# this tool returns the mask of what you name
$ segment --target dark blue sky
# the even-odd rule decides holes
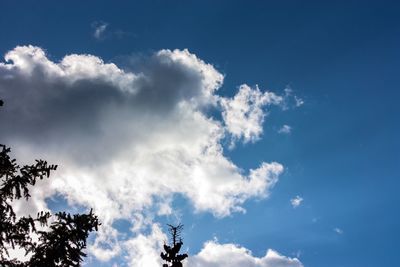
[[[186,241],[194,252],[200,250],[202,243],[216,235],[221,242],[234,242],[248,248],[257,256],[263,256],[266,248],[273,248],[285,255],[292,256],[300,250],[300,259],[306,267],[342,267],[397,266],[400,217],[398,205],[400,201],[399,186],[400,143],[399,139],[400,59],[400,4],[393,1],[135,1],[25,1],[1,1],[0,6],[0,54],[4,54],[18,45],[32,44],[46,49],[50,58],[56,61],[71,53],[87,53],[124,65],[124,57],[146,55],[161,49],[187,49],[226,75],[220,94],[232,96],[240,84],[258,85],[262,89],[281,93],[288,85],[305,103],[302,107],[281,112],[273,109],[264,126],[263,139],[258,142],[240,145],[233,150],[226,150],[227,156],[244,169],[252,168],[262,161],[278,161],[287,168],[268,200],[246,202],[247,213],[220,219],[213,218],[210,214],[192,214],[183,198],[174,200],[183,210],[185,225],[196,224],[195,228],[186,231]],[[95,22],[109,24],[102,41],[93,37]],[[304,199],[303,204],[294,210],[288,201],[298,194]],[[276,130],[283,124],[289,124],[293,130],[290,135],[279,135]],[[335,227],[342,230],[341,234],[334,232]]]

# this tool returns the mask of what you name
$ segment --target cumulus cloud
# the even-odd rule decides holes
[[[301,204],[303,200],[303,198],[299,196],[297,196],[295,197],[290,200],[291,204],[294,207],[292,208],[296,208],[301,205]]]
[[[151,226],[151,230],[148,235],[142,234],[142,233],[124,243],[125,248],[128,253],[129,262],[130,266],[147,266],[151,267],[162,266],[162,261],[160,257],[160,251],[163,251],[163,241],[167,240],[167,237],[162,231],[158,224],[154,224]]]
[[[278,131],[278,133],[285,134],[290,134],[292,129],[292,127],[288,125],[283,125]]]
[[[171,212],[170,204],[175,194],[180,194],[192,203],[195,212],[210,212],[219,217],[227,216],[235,212],[244,212],[242,204],[250,198],[266,198],[283,170],[283,166],[277,162],[263,163],[249,170],[243,170],[224,155],[222,141],[228,133],[245,141],[254,141],[260,136],[265,115],[262,106],[281,103],[281,97],[269,92],[261,92],[258,87],[240,86],[239,91],[233,98],[225,98],[216,94],[223,81],[224,76],[214,68],[186,50],[162,50],[149,57],[137,72],[125,71],[112,63],[107,63],[93,55],[67,55],[59,61],[51,60],[42,48],[31,46],[19,46],[5,54],[5,62],[0,62],[0,94],[7,103],[0,114],[1,125],[6,125],[0,133],[1,140],[12,147],[15,156],[26,163],[38,157],[60,164],[60,168],[46,184],[35,188],[33,203],[38,204],[28,209],[33,213],[46,207],[45,198],[57,193],[64,195],[70,205],[77,204],[94,208],[103,224],[91,250],[98,258],[106,260],[120,253],[122,246],[118,231],[111,226],[115,220],[122,218],[138,224],[138,214],[153,207],[159,207],[158,214],[167,214]],[[207,114],[208,109],[221,110],[224,121],[220,121]],[[159,234],[154,227],[153,232]]]
[[[269,249],[263,257],[256,257],[252,255],[251,251],[243,247],[233,244],[220,244],[215,241],[209,241],[204,244],[203,249],[196,255],[189,258],[188,265],[190,267],[223,267],[227,266],[236,267],[244,266],[249,267],[299,267],[303,266],[297,258],[292,258],[286,257],[273,250]]]
[[[203,247],[196,255],[191,255],[184,261],[184,265],[190,267],[223,267],[227,266],[234,267],[239,267],[243,266],[250,267],[301,267],[303,266],[299,259],[295,258],[286,257],[271,249],[267,250],[264,256],[260,257],[253,256],[251,251],[239,245],[230,243],[221,244],[216,240],[211,240],[204,243]],[[167,237],[161,230],[159,224],[152,224],[148,234],[140,234],[133,238],[128,240],[123,243],[124,248],[127,253],[126,257],[129,261],[129,266],[142,266],[153,267],[162,266],[162,262],[159,256],[159,252],[163,250],[162,246]],[[180,252],[185,253],[185,251]]]
[[[184,260],[184,266],[193,267],[221,267],[230,266],[234,267],[238,266],[255,267],[304,267],[298,258],[292,258],[282,255],[276,251],[268,249],[263,257],[259,257],[253,256],[251,251],[239,245],[230,243],[221,244],[216,240],[205,241],[202,249],[197,253]],[[147,234],[141,233],[132,238],[122,242],[123,251],[126,251],[127,266],[153,267],[162,266],[163,262],[159,256],[160,251],[163,251],[163,243],[167,240],[167,236],[162,231],[158,224],[152,223],[149,227]],[[188,252],[182,250],[181,253]]]
[[[263,131],[262,124],[267,113],[262,108],[268,105],[274,104],[276,105],[282,103],[283,98],[271,92],[261,92],[257,85],[253,89],[247,85],[241,85],[239,88],[239,92],[232,98],[221,98],[220,100],[223,111],[222,112],[227,131],[231,134],[234,140],[243,139],[244,142],[253,142],[259,139]]]

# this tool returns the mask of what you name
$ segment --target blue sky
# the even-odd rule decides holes
[[[213,206],[197,213],[189,197],[176,192],[172,194],[171,206],[177,213],[160,216],[155,215],[158,203],[138,212],[165,230],[165,223],[181,221],[185,224],[185,245],[192,256],[202,250],[204,242],[217,239],[216,244],[235,244],[251,251],[254,257],[263,257],[269,248],[288,258],[297,258],[306,267],[321,267],[394,266],[398,262],[396,247],[399,236],[398,193],[399,133],[399,98],[400,36],[399,5],[394,1],[240,1],[124,1],[117,3],[109,1],[83,2],[76,1],[54,2],[3,1],[0,5],[0,54],[4,55],[18,46],[34,45],[46,51],[46,57],[54,63],[71,54],[91,54],[128,72],[137,73],[156,67],[163,70],[152,56],[162,49],[188,51],[223,75],[225,79],[216,93],[222,103],[232,101],[243,83],[255,90],[257,84],[261,92],[271,92],[284,98],[277,105],[268,100],[260,106],[265,117],[261,133],[248,140],[242,135],[235,136],[222,112],[229,112],[225,105],[207,107],[200,112],[224,125],[225,136],[217,141],[223,148],[223,157],[236,165],[247,180],[250,169],[256,169],[264,162],[277,162],[285,168],[274,187],[264,189],[270,196],[264,199],[252,193],[240,206],[245,209],[245,213],[233,211],[217,217]],[[0,136],[14,147],[15,153],[22,156],[39,142],[40,138],[18,135],[10,130]],[[149,227],[137,232],[130,232],[128,228],[138,221],[129,217],[113,221],[114,228],[127,234],[118,241],[149,234]],[[46,201],[49,208],[55,209],[86,205],[71,197],[69,206],[65,200],[69,198],[67,191]],[[115,263],[128,267],[123,249],[115,257],[103,262],[91,255],[86,266],[110,266]],[[17,98],[7,87],[8,82],[1,82],[0,91],[7,103],[24,103],[6,100]],[[56,160],[63,159],[45,148],[39,155]],[[168,92],[163,92],[165,99],[157,99],[160,109],[169,99]],[[304,200],[294,208],[289,201],[297,196]],[[85,116],[76,107],[76,121],[85,121]],[[79,143],[102,144],[96,142],[84,135]],[[30,131],[41,134],[39,130],[17,126],[11,129]],[[278,133],[283,125],[291,126],[289,133]],[[92,167],[98,163],[90,154],[87,162]],[[95,93],[87,101],[97,101]],[[291,93],[285,97],[286,88],[291,88]],[[64,125],[54,130],[61,133]],[[79,131],[86,127],[77,123]],[[296,99],[305,103],[296,106]],[[68,123],[75,124],[75,120],[68,119]],[[230,148],[233,139],[236,146]],[[55,162],[62,166],[64,162]]]

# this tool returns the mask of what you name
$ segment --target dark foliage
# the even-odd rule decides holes
[[[181,237],[181,233],[183,229],[183,225],[181,223],[177,226],[175,226],[168,224],[169,229],[168,230],[170,234],[172,240],[172,244],[171,246],[164,244],[163,249],[164,247],[165,253],[161,251],[160,257],[168,263],[164,264],[163,267],[181,267],[183,266],[181,262],[186,258],[188,257],[188,254],[178,254],[183,244]],[[177,241],[179,237],[179,242],[177,242]]]
[[[50,212],[39,212],[35,218],[30,216],[26,217],[17,218],[12,206],[12,201],[24,198],[27,202],[30,198],[29,189],[30,186],[34,186],[37,181],[50,176],[51,171],[55,171],[58,165],[49,165],[46,161],[38,160],[32,165],[19,166],[16,161],[9,156],[10,148],[0,144],[0,266],[9,267],[19,267],[30,266],[34,267],[73,266],[79,266],[86,254],[82,250],[86,248],[86,240],[90,232],[97,230],[99,223],[98,219],[91,210],[88,214],[78,214],[72,215],[62,212],[55,214],[52,223],[48,223],[51,216]],[[25,251],[26,255],[31,255],[30,259],[24,263],[16,259],[9,259],[8,249],[13,249],[19,247]],[[38,225],[43,226],[48,226],[46,231],[37,230]],[[31,235],[36,235],[39,239],[34,241]],[[0,106],[4,104],[0,99]]]

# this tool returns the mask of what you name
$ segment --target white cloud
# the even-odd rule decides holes
[[[304,100],[296,96],[294,96],[295,102],[295,106],[298,107],[302,106],[304,104]]]
[[[337,227],[333,229],[336,233],[340,235],[343,234],[343,230],[339,228],[338,229]]]
[[[157,224],[152,224],[151,231],[148,235],[140,234],[124,243],[124,248],[128,253],[127,257],[129,262],[129,266],[136,267],[157,267],[162,266],[162,260],[160,257],[160,252],[163,251],[163,242],[167,240],[167,236],[165,235]]]
[[[136,36],[130,32],[120,29],[113,28],[110,24],[105,22],[100,21],[96,21],[91,24],[91,26],[93,30],[92,34],[95,39],[99,41],[102,41],[106,39],[120,39],[125,37],[132,36]]]
[[[292,127],[288,125],[283,125],[278,131],[278,133],[285,134],[290,134],[292,130]]]
[[[118,231],[111,226],[111,224],[106,222],[107,223],[102,223],[101,228],[100,226],[96,235],[96,238],[93,243],[89,244],[88,249],[93,256],[97,259],[101,261],[108,261],[112,258],[120,254],[122,250],[120,242],[119,237]]]
[[[96,39],[101,40],[104,38],[106,30],[108,26],[108,23],[102,22],[95,22],[91,24],[94,29],[93,35]]]
[[[261,257],[253,256],[251,251],[239,245],[230,243],[221,244],[215,239],[204,243],[203,248],[196,255],[191,255],[183,262],[184,266],[191,267],[238,267],[242,266],[251,267],[303,267],[302,263],[296,258],[286,257],[271,249],[268,249],[265,255]],[[135,237],[123,242],[124,251],[127,252],[126,258],[129,266],[136,267],[153,267],[162,266],[162,261],[159,255],[163,250],[162,245],[167,241],[167,237],[161,230],[159,224],[151,224],[148,234],[140,234]],[[188,253],[183,248],[179,253]]]
[[[288,86],[284,90],[285,94],[283,99],[285,100],[283,101],[282,101],[281,105],[284,110],[286,110],[290,108],[296,108],[301,106],[304,104],[304,100],[296,95],[295,96],[292,88]]]
[[[223,81],[223,75],[214,68],[186,50],[161,50],[150,57],[137,73],[128,72],[111,63],[106,63],[96,56],[88,55],[67,55],[58,62],[51,60],[41,48],[32,46],[19,46],[5,55],[6,62],[0,64],[0,93],[7,104],[0,114],[0,123],[7,126],[0,133],[1,140],[12,147],[15,156],[26,163],[38,157],[60,165],[58,170],[44,186],[37,186],[33,201],[37,204],[29,210],[33,213],[45,207],[44,199],[57,192],[63,194],[71,205],[78,204],[94,208],[103,224],[95,242],[90,248],[92,253],[102,260],[106,260],[120,253],[122,246],[118,231],[111,226],[116,219],[123,218],[136,223],[146,221],[138,219],[138,215],[153,207],[159,207],[158,214],[167,214],[172,211],[169,206],[174,195],[179,193],[190,201],[197,212],[210,212],[219,218],[243,210],[242,204],[250,198],[266,198],[284,167],[278,163],[263,163],[248,171],[240,169],[237,165],[225,156],[221,143],[227,132],[245,141],[256,140],[262,132],[263,111],[262,106],[279,103],[281,98],[272,93],[242,85],[237,95],[231,99],[223,98],[215,93]],[[205,110],[217,107],[221,106],[226,125],[208,115]]]
[[[232,98],[221,98],[220,100],[223,110],[222,114],[227,130],[232,136],[234,140],[242,139],[245,143],[250,141],[253,142],[259,139],[263,131],[262,124],[266,115],[266,114],[263,108],[268,105],[275,104],[275,105],[280,104],[283,100],[283,98],[271,92],[261,92],[257,85],[253,88],[252,88],[244,84],[239,87],[239,92]]]
[[[297,258],[291,258],[284,256],[273,250],[269,249],[263,257],[256,257],[247,249],[238,245],[232,244],[220,244],[214,241],[209,241],[204,244],[203,249],[198,254],[188,258],[188,267],[223,267],[227,266],[232,267],[239,267],[243,266],[250,267],[299,267],[303,266]]]
[[[301,205],[301,204],[303,200],[303,198],[299,196],[297,196],[295,197],[290,200],[291,204],[294,207],[292,208],[296,208]]]

